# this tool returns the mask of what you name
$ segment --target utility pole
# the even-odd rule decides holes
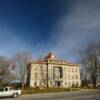
[[[48,82],[48,59],[44,60],[46,61],[46,65],[47,69],[46,67],[47,71],[47,76],[46,74],[47,78],[46,76],[47,82],[46,81],[47,89],[49,87]]]
[[[36,75],[35,78],[35,89],[34,93],[38,92],[37,91],[37,73],[34,75]]]

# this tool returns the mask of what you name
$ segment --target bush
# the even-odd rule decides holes
[[[22,94],[33,94],[34,92],[33,93],[34,88],[30,87],[26,87],[26,89],[25,87],[23,91],[22,89]]]
[[[7,83],[0,82],[0,87],[5,87],[10,85]]]

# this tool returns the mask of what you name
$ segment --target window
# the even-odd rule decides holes
[[[57,66],[59,67],[54,66],[53,69],[53,73],[54,79],[59,79],[63,77],[63,71],[62,67]]]
[[[73,85],[75,83],[73,80]]]
[[[41,85],[42,87],[42,83],[41,82],[38,83],[40,87]]]
[[[78,75],[76,75],[76,79],[78,79]]]
[[[5,91],[8,91],[8,88],[5,88]]]
[[[74,79],[74,75],[72,75],[72,79]]]
[[[63,69],[66,71],[66,68]]]
[[[37,86],[37,83],[35,81],[34,86]]]
[[[64,74],[64,78],[66,78],[66,74]]]
[[[79,82],[77,80],[76,86],[80,85],[79,84]]]
[[[36,81],[37,79],[37,73],[34,73],[34,77]]]
[[[68,75],[69,80],[70,79],[70,75]]]
[[[52,60],[49,61],[52,62]]]
[[[67,82],[65,82],[65,85],[67,85]]]
[[[72,69],[72,72],[74,72],[74,69]]]
[[[72,87],[76,86],[75,85],[74,80],[72,83]]]
[[[52,80],[50,83],[51,87],[52,85]]]
[[[70,72],[70,69],[68,69],[68,72]]]
[[[76,68],[76,74],[78,72]]]
[[[70,81],[68,84],[71,85]]]
[[[0,88],[0,92],[2,92],[4,89],[5,88]]]
[[[56,61],[59,63],[59,60]]]

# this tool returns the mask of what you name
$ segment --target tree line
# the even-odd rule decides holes
[[[98,81],[100,84],[100,43],[95,43],[93,42],[92,44],[92,42],[88,44],[87,47],[82,50],[80,50],[79,57],[80,57],[79,61],[81,68],[81,75],[82,85],[83,83],[88,84],[89,81],[95,89],[96,88]],[[27,65],[31,62],[32,58],[32,54],[28,52],[24,52],[22,53],[17,53],[11,58],[7,59],[6,57],[0,56],[0,82],[9,82],[11,80],[20,80],[22,84],[22,88],[23,87],[25,82],[26,82],[27,76]],[[41,72],[43,72],[43,69],[41,69]]]
[[[98,83],[100,86],[100,43],[90,42],[92,43],[89,43],[85,49],[81,51],[80,52],[80,57],[81,71],[81,76],[82,84],[85,85],[91,84],[89,85],[93,84],[92,85],[95,89]]]
[[[19,80],[22,84],[22,89],[24,85],[25,82],[26,84],[27,70],[27,66],[29,63],[30,62],[31,62],[32,57],[31,53],[27,52],[22,52],[24,53],[17,53],[11,58],[7,59],[6,57],[0,56],[0,82],[3,83],[9,82],[13,80]]]

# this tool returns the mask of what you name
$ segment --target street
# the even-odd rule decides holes
[[[85,92],[81,93],[77,92],[79,93],[59,93],[55,95],[55,94],[40,95],[32,95],[24,96],[20,96],[16,98],[1,98],[0,100],[100,100],[100,93],[98,92]]]

